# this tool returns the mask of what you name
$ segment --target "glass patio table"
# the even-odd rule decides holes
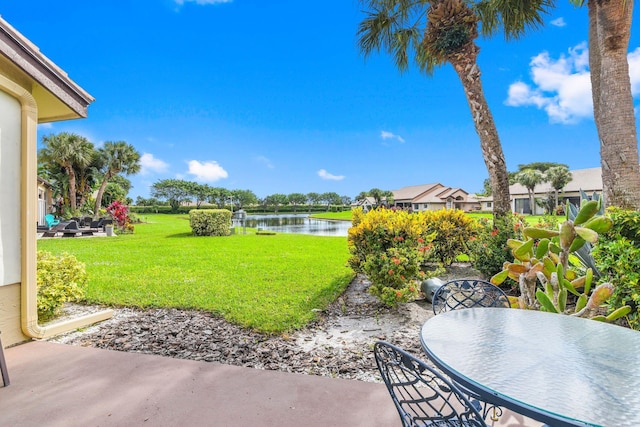
[[[563,315],[527,310],[499,308],[472,308],[442,313],[428,320],[421,329],[422,346],[430,359],[456,382],[477,394],[484,400],[504,407],[552,426],[640,426],[640,332],[601,322]]]

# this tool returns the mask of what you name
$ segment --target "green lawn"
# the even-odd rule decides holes
[[[120,306],[153,307],[170,307],[205,310],[220,314],[230,321],[262,332],[277,333],[301,327],[315,316],[314,309],[323,309],[340,294],[354,276],[345,263],[349,256],[345,237],[326,237],[286,234],[259,236],[252,233],[220,237],[192,237],[187,215],[141,215],[149,223],[136,225],[135,234],[111,238],[39,239],[37,248],[55,253],[69,252],[86,264],[89,281],[86,302]]]
[[[311,217],[316,218],[333,220],[337,220],[352,221],[352,216],[351,211],[344,211],[342,212],[334,212],[316,213],[311,215]]]

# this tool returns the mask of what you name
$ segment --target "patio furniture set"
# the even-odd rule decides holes
[[[576,317],[530,310],[511,309],[506,295],[497,287],[487,282],[472,280],[456,280],[445,284],[433,294],[434,317],[428,320],[421,329],[421,344],[430,364],[387,342],[379,341],[374,348],[376,363],[404,426],[487,426],[487,420],[497,421],[502,412],[501,408],[506,408],[549,426],[640,426],[640,374],[633,368],[640,364],[640,333],[623,327]]]
[[[98,232],[104,232],[107,225],[112,224],[113,220],[102,218],[95,220],[91,217],[86,217],[82,218],[76,217],[69,219],[71,220],[62,221],[55,219],[53,215],[49,214],[45,215],[46,228],[43,232],[42,237],[55,237],[59,235],[64,237],[90,236]]]

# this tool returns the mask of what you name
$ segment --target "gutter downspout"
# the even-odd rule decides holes
[[[31,338],[43,339],[89,325],[113,317],[113,310],[108,309],[70,320],[57,323],[43,327],[38,324],[37,307],[37,291],[36,258],[37,247],[35,226],[37,222],[37,194],[34,190],[37,186],[37,105],[32,95],[22,87],[0,73],[0,87],[20,102],[21,106],[21,208],[22,215],[21,222],[21,270],[22,276],[21,287],[21,327],[24,334]]]

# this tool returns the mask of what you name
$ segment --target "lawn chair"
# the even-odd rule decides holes
[[[101,231],[104,225],[104,218],[100,218],[97,220],[92,220],[90,223],[89,227],[91,230],[96,232]]]
[[[404,426],[464,426],[487,427],[483,418],[476,408],[453,383],[444,376],[441,372],[399,348],[383,341],[378,341],[373,348],[377,366],[395,405]]]
[[[9,379],[7,367],[4,355],[3,347],[0,339],[0,373],[2,377],[3,385],[5,387],[11,384]]]
[[[52,214],[46,214],[45,217],[45,223],[48,229],[59,224],[61,222]]]
[[[66,221],[64,222],[60,222],[48,230],[44,231],[42,237],[55,237],[58,233],[63,231],[69,224],[69,223],[70,222]]]
[[[61,237],[75,237],[79,234],[83,235],[93,235],[93,231],[90,229],[82,229],[78,227],[78,222],[74,221],[70,221],[66,227],[62,230],[63,236]]]
[[[432,306],[434,314],[438,314],[446,311],[476,307],[499,307],[510,308],[510,303],[508,298],[504,292],[498,287],[486,281],[471,279],[460,279],[448,282],[443,285],[434,293],[433,297]]]

